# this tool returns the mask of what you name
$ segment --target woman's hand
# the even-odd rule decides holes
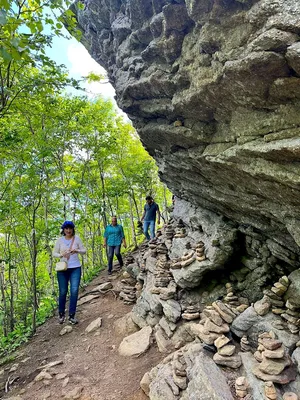
[[[73,248],[70,252],[70,254],[73,254],[78,253],[78,250],[74,249]]]

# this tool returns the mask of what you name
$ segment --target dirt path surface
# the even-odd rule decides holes
[[[77,317],[80,321],[71,332],[63,336],[58,335],[62,328],[57,322],[56,316],[50,319],[38,329],[36,334],[29,343],[19,350],[19,355],[14,362],[4,366],[6,375],[12,379],[18,377],[11,386],[10,390],[6,395],[2,391],[3,398],[16,400],[71,399],[89,400],[93,399],[102,400],[143,400],[147,399],[139,386],[142,376],[163,358],[154,345],[144,354],[137,358],[119,356],[118,347],[123,338],[117,335],[112,324],[131,310],[131,306],[126,305],[110,292],[78,307]],[[43,370],[38,368],[53,361],[62,361],[62,363],[48,369],[53,378],[35,382],[34,378]],[[98,332],[85,333],[85,328],[98,317],[102,317],[102,325]],[[88,293],[94,287],[108,280],[104,271],[84,290]],[[16,371],[8,373],[13,364],[18,364]],[[117,281],[113,275],[112,283],[115,285]]]

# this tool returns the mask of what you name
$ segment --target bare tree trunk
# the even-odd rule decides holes
[[[132,238],[135,248],[137,248],[137,243],[135,231],[134,221],[133,214],[132,199],[130,195],[129,195],[130,211],[130,218],[132,234]]]

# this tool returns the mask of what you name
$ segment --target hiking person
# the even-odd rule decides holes
[[[122,243],[125,248],[127,247],[124,232],[122,225],[117,223],[117,216],[112,216],[111,224],[106,227],[104,234],[104,241],[103,246],[105,249],[108,245],[108,274],[111,275],[112,273],[113,263],[114,253],[118,260],[121,268],[123,266],[123,262],[122,257],[120,252]]]
[[[66,262],[66,269],[57,271],[57,276],[59,288],[59,323],[61,324],[65,322],[65,312],[66,298],[69,284],[70,282],[70,293],[69,312],[68,321],[72,324],[77,324],[78,322],[75,316],[78,297],[79,286],[81,277],[81,263],[78,256],[80,254],[85,254],[86,250],[83,245],[81,239],[75,235],[75,224],[71,221],[65,221],[61,227],[61,233],[62,237],[59,238],[56,243],[53,252],[53,256],[61,259],[61,262]]]
[[[144,212],[141,221],[144,221],[143,229],[147,240],[154,239],[155,237],[155,230],[156,214],[158,217],[158,224],[160,223],[160,219],[161,215],[160,213],[159,206],[154,201],[152,197],[153,196],[147,196],[146,199],[146,203],[144,207]],[[149,228],[150,226],[150,237],[148,232]]]

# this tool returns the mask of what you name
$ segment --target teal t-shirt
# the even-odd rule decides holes
[[[110,224],[110,225],[107,226],[104,233],[104,236],[107,240],[107,245],[110,246],[116,246],[121,245],[122,241],[125,237],[124,233],[123,228],[122,226],[118,224],[114,226]]]

